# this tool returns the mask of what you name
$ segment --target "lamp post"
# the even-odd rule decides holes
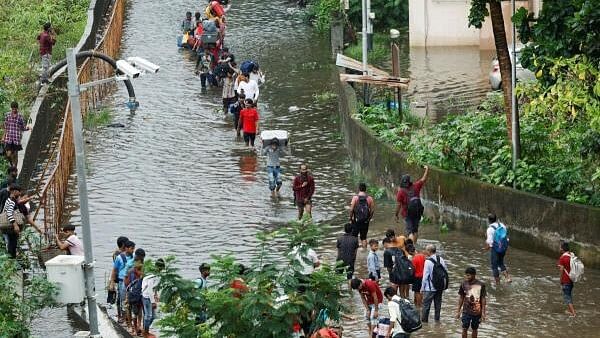
[[[513,188],[516,188],[517,181],[516,178],[517,162],[520,157],[520,128],[516,92],[516,65],[517,61],[516,44],[516,27],[514,21],[512,23],[512,40],[511,85],[511,125],[512,133],[511,137],[512,143],[512,168],[514,176],[513,181]],[[512,14],[514,18],[516,10],[516,5],[515,0],[511,0],[512,4]]]
[[[85,261],[84,265],[85,287],[88,310],[90,333],[91,337],[99,337],[99,332],[95,288],[94,263],[89,215],[87,185],[85,171],[85,160],[83,134],[83,128],[80,101],[80,91],[92,86],[114,81],[125,80],[129,95],[128,107],[135,109],[138,105],[129,78],[136,78],[141,74],[140,70],[123,60],[115,61],[106,55],[92,51],[81,52],[76,54],[73,48],[69,48],[66,53],[67,57],[53,68],[52,73],[66,64],[68,75],[68,90],[70,101],[73,130],[73,140],[75,148],[75,157],[83,237],[84,255]],[[97,57],[109,63],[120,72],[126,76],[116,76],[112,78],[104,79],[85,84],[79,85],[77,75],[77,58]],[[144,70],[156,73],[159,67],[141,58],[129,58]]]

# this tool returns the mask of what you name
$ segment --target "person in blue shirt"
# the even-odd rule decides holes
[[[127,270],[128,264],[133,264],[133,255],[135,248],[135,243],[129,240],[123,244],[123,248],[119,254],[115,258],[113,264],[113,268],[110,279],[111,283],[109,287],[110,290],[115,290],[115,283],[118,287],[117,292],[117,304],[118,322],[124,322],[123,304],[125,299],[125,290],[124,279],[127,273],[128,269]]]

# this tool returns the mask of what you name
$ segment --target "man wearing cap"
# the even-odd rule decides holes
[[[428,177],[428,166],[424,166],[425,171],[422,177],[418,181],[413,183],[409,175],[403,175],[401,179],[400,187],[397,194],[397,206],[395,214],[396,220],[399,221],[399,215],[400,213],[405,220],[406,224],[405,233],[416,244],[417,240],[419,223],[423,213],[423,207],[420,200],[420,192]]]

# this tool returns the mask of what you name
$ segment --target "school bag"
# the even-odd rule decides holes
[[[368,204],[368,196],[364,195],[358,195],[358,202],[354,209],[354,213],[355,219],[356,222],[363,223],[368,221],[370,216],[370,212]]]
[[[205,20],[202,22],[203,28],[203,32],[214,33],[216,33],[218,30],[216,24],[214,20]]]
[[[411,333],[416,331],[422,328],[422,325],[419,312],[411,302],[405,299],[401,298],[401,300],[392,300],[399,305],[401,315],[401,319],[400,324],[403,330],[407,333]]]
[[[246,75],[252,72],[254,68],[254,62],[252,61],[247,60],[248,61],[241,62],[243,63],[240,66],[241,73]]]
[[[424,208],[421,201],[420,197],[416,193],[413,187],[408,188],[410,189],[406,189],[406,191],[408,198],[407,212],[407,216],[412,219],[420,219],[423,214]]]
[[[434,265],[431,276],[429,281],[436,291],[441,291],[447,289],[449,284],[449,276],[447,271],[440,262],[440,258],[441,257],[437,256],[437,261],[431,258],[428,258]]]
[[[127,292],[127,297],[129,304],[136,304],[142,301],[142,278],[137,278],[132,281],[131,280],[126,290]],[[136,276],[133,272],[130,276],[130,281],[132,276]]]
[[[378,323],[378,324],[373,330],[372,334],[372,338],[385,338],[387,333],[389,330],[390,322],[390,318],[379,318]]]
[[[390,277],[390,282],[397,284],[410,284],[414,281],[414,277],[415,271],[413,263],[404,255],[399,248],[394,254],[394,263]]]
[[[501,223],[497,223],[496,225],[492,224],[491,226],[494,230],[494,236],[493,240],[492,249],[497,253],[501,254],[505,253],[508,247],[508,243],[507,230],[505,226]]]
[[[216,32],[206,32],[206,31],[201,35],[200,39],[203,47],[208,49],[212,48],[216,48],[217,43],[218,39],[218,33]]]
[[[578,282],[581,278],[584,272],[584,265],[580,259],[573,253],[572,252],[570,253],[564,253],[569,255],[570,257],[570,270],[568,274],[568,276],[571,280],[574,283]]]

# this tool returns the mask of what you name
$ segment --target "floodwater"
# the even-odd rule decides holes
[[[177,256],[183,274],[191,278],[197,275],[197,266],[215,254],[233,253],[243,262],[255,251],[256,233],[296,218],[290,186],[292,177],[301,162],[307,162],[314,173],[317,189],[314,199],[315,220],[341,226],[346,218],[346,207],[355,184],[337,122],[336,102],[319,103],[313,95],[336,91],[327,38],[314,34],[297,16],[290,15],[287,1],[237,0],[228,17],[227,44],[239,60],[256,59],[266,73],[267,83],[261,89],[259,108],[262,129],[284,129],[290,131],[293,153],[283,161],[284,185],[281,199],[273,200],[268,194],[265,160],[246,147],[235,137],[230,118],[223,118],[219,89],[200,92],[200,81],[193,73],[195,63],[190,54],[175,47],[178,22],[192,4],[170,0],[159,1],[129,0],[122,55],[142,56],[161,66],[160,73],[137,78],[134,85],[141,107],[133,114],[124,108],[125,92],[121,87],[110,100],[115,103],[114,122],[123,124],[124,128],[104,128],[89,135],[87,152],[89,200],[96,265],[96,285],[101,302],[105,297],[104,288],[116,239],[120,235],[128,236],[152,258],[168,255]],[[575,287],[575,299],[580,317],[570,320],[564,314],[554,259],[512,249],[508,262],[514,274],[513,285],[489,289],[489,320],[480,327],[482,337],[560,337],[564,336],[593,337],[598,329],[596,304],[600,299],[598,286],[591,282],[599,278],[598,271],[587,270],[587,280]],[[489,282],[486,257],[480,249],[482,239],[455,232],[441,235],[432,224],[423,228],[421,237],[440,242],[451,271],[452,285],[444,297],[442,324],[427,326],[414,336],[453,337],[459,335],[460,325],[452,316],[456,303],[456,293],[464,268],[472,264],[478,268],[484,281]],[[35,322],[36,336],[67,337],[75,330],[59,309],[45,314]],[[468,57],[449,60],[441,52],[426,55],[431,61],[424,68],[453,61],[453,67],[444,68],[454,83],[463,74],[470,74],[472,63]],[[352,316],[359,319],[343,323],[346,337],[367,337],[359,299],[353,294]],[[393,204],[382,201],[371,230],[372,235],[380,239],[386,228],[392,226]],[[335,239],[339,232],[328,235],[319,251],[323,260],[332,261],[335,257]],[[430,88],[451,97],[457,88],[444,83],[438,86],[433,82],[416,88]],[[357,267],[360,277],[366,274],[366,252],[359,250]],[[79,224],[78,210],[73,210],[72,223]]]

